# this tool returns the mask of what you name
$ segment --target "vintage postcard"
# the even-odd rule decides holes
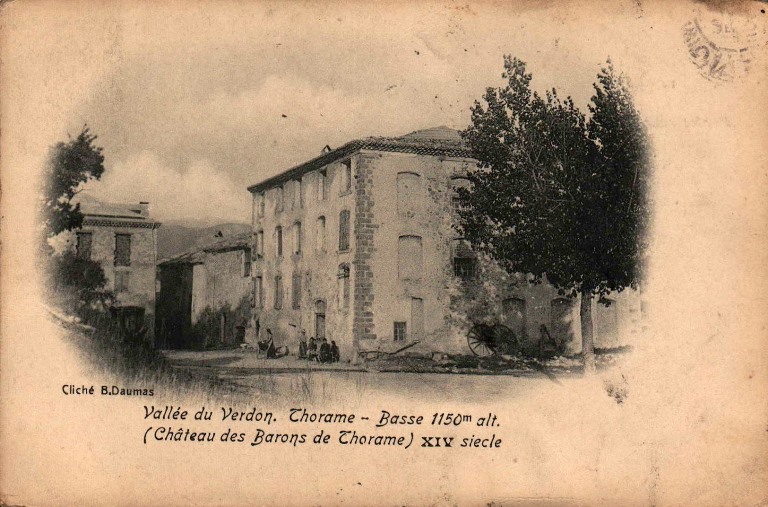
[[[5,505],[279,506],[764,505],[768,502],[768,50],[768,3],[754,1],[426,2],[43,1],[0,1],[0,158],[2,241],[0,257],[0,504]]]

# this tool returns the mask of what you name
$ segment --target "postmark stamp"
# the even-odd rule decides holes
[[[710,80],[729,81],[746,75],[749,71],[753,58],[753,50],[758,38],[758,28],[755,22],[747,18],[715,13],[711,13],[695,18],[684,25],[683,30],[684,39],[688,48],[690,59],[704,77]]]

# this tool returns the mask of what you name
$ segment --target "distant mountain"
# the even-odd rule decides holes
[[[203,226],[195,226],[193,221],[163,221],[162,226],[157,231],[157,252],[158,260],[164,260],[193,249],[205,246],[223,238],[227,238],[250,230],[250,225],[239,223],[231,223]],[[220,231],[221,235],[217,236]]]

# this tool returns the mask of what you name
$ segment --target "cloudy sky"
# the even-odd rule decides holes
[[[620,68],[624,62],[635,67],[648,55],[629,44],[605,44],[614,37],[625,41],[648,28],[634,2],[602,8],[624,10],[627,25],[613,22],[604,26],[588,13],[531,2],[523,9],[451,4],[393,5],[387,7],[287,4],[218,4],[216,9],[197,7],[184,10],[128,4],[98,13],[101,28],[89,43],[89,51],[103,61],[91,90],[83,91],[66,130],[74,134],[87,121],[105,149],[107,171],[101,182],[89,185],[90,193],[110,200],[150,200],[155,216],[163,220],[189,218],[247,222],[250,218],[247,186],[319,154],[325,144],[335,147],[351,139],[373,135],[401,135],[414,130],[441,125],[464,129],[469,120],[469,108],[489,85],[500,86],[503,54],[512,54],[527,61],[537,89],[554,86],[586,108],[600,64],[610,55]],[[603,34],[599,42],[573,28],[581,23]]]

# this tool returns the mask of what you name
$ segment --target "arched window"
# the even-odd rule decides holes
[[[293,249],[292,253],[295,255],[301,254],[302,250],[302,227],[301,222],[296,222],[293,226],[293,239],[292,243],[293,243],[292,247]]]
[[[326,304],[324,300],[316,300],[315,305],[315,337],[320,339],[326,336],[325,318],[326,316]]]
[[[341,210],[339,217],[339,251],[345,251],[349,250],[350,246],[350,214],[349,210]]]
[[[275,275],[274,296],[274,308],[278,310],[282,308],[283,294],[283,290],[282,275]]]
[[[343,194],[347,193],[351,191],[352,175],[352,164],[350,159],[341,162],[341,186],[340,193]]]
[[[275,237],[276,253],[277,257],[281,257],[283,254],[283,232],[281,226],[277,226],[275,230]]]
[[[347,263],[343,263],[339,265],[338,280],[338,285],[339,308],[346,310],[349,308],[350,296],[350,265]]]
[[[276,198],[275,209],[276,213],[283,211],[284,203],[284,188],[282,185],[276,188],[276,195],[275,200]]]
[[[295,309],[299,309],[301,300],[301,273],[294,273],[292,277],[292,294],[291,292],[292,308]]]
[[[324,216],[317,217],[316,232],[316,250],[319,252],[324,252],[326,249],[326,220]]]
[[[399,237],[398,246],[398,273],[400,279],[418,280],[422,277],[423,265],[423,257],[422,238],[419,236],[408,235]]]
[[[419,174],[408,172],[402,172],[397,174],[397,206],[398,214],[403,216],[410,217],[415,215],[421,202],[422,197],[421,186],[421,178]]]
[[[254,258],[259,258],[263,257],[264,251],[264,234],[263,230],[260,230],[254,234]]]
[[[293,209],[302,209],[303,204],[302,181],[302,179],[295,180],[293,187],[294,197]]]
[[[327,170],[323,169],[318,172],[317,200],[322,201],[326,200],[328,195],[328,188],[329,182],[327,174]]]

